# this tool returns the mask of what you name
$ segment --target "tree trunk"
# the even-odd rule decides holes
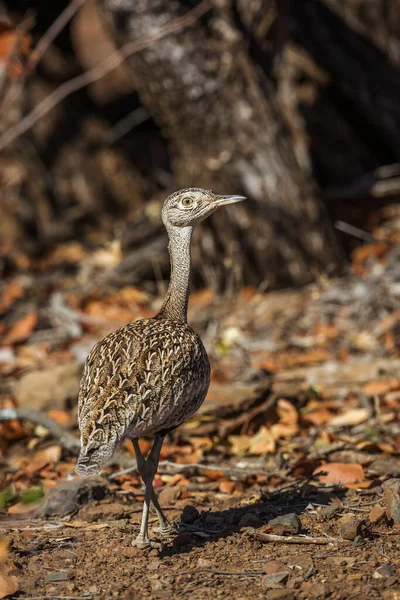
[[[129,59],[142,101],[152,115],[161,125],[171,145],[175,179],[180,187],[210,187],[221,193],[243,193],[250,199],[232,210],[216,213],[210,224],[205,223],[195,245],[194,260],[206,280],[223,281],[221,253],[233,260],[236,277],[255,283],[266,278],[269,285],[308,283],[323,271],[333,272],[340,260],[341,254],[331,227],[316,196],[312,183],[299,167],[275,100],[275,88],[263,71],[253,63],[240,30],[235,26],[229,3],[224,0],[214,1],[213,9],[191,26],[153,42],[146,48]],[[184,14],[193,3],[167,0],[148,0],[140,2],[122,2],[118,0],[98,0],[118,44],[155,35],[165,23]]]

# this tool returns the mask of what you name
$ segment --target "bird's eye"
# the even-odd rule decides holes
[[[184,208],[189,208],[193,206],[194,201],[192,198],[188,197],[184,197],[181,201],[181,206]]]

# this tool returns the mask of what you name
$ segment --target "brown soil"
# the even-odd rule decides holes
[[[162,550],[140,550],[132,545],[140,519],[141,503],[131,502],[128,497],[109,497],[103,501],[84,506],[69,520],[27,520],[4,523],[2,533],[7,533],[12,545],[6,564],[13,567],[8,574],[17,575],[21,591],[14,598],[58,597],[99,599],[184,598],[196,599],[227,598],[330,598],[334,600],[353,598],[399,598],[400,582],[396,573],[400,558],[397,531],[384,524],[372,526],[368,520],[371,507],[381,500],[381,487],[363,492],[329,488],[323,489],[308,485],[301,488],[292,488],[266,496],[254,489],[244,495],[228,495],[212,492],[196,492],[197,499],[178,500],[167,509],[170,517],[179,520],[185,505],[195,506],[201,513],[200,520],[193,525],[181,524],[182,532],[174,540],[167,542]],[[308,544],[264,543],[251,536],[254,529],[239,527],[240,518],[249,513],[261,519],[260,531],[264,531],[268,519],[295,511],[301,519],[300,533],[315,537],[328,536],[335,539],[324,545]],[[361,521],[358,535],[351,541],[340,538],[340,527],[346,513]],[[380,578],[375,570],[389,562],[394,573]],[[274,583],[266,574],[288,572],[281,583]],[[331,515],[319,507],[333,501],[339,503]]]

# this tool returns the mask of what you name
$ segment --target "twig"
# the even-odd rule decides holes
[[[338,540],[334,538],[326,537],[312,537],[297,535],[299,536],[284,536],[272,534],[262,533],[257,531],[253,529],[248,529],[247,534],[261,541],[272,543],[302,544],[310,544],[325,545],[330,544]]]
[[[198,569],[195,571],[185,571],[180,573],[180,575],[196,575],[200,573],[208,573],[216,575],[233,576],[245,576],[243,577],[256,576],[265,575],[265,571],[232,571],[234,572],[228,571],[224,571],[209,569]]]
[[[83,5],[86,0],[71,0],[65,9],[59,15],[41,38],[31,54],[27,65],[27,69],[30,74],[33,71],[50,45],[52,44],[54,40]]]
[[[88,595],[80,596],[68,596],[50,595],[42,596],[28,597],[18,596],[19,600],[74,600],[90,600],[93,596],[89,594]]]
[[[359,228],[345,222],[339,220],[335,222],[334,227],[340,231],[369,243],[375,241],[375,238],[369,233]]]
[[[172,20],[161,27],[158,33],[138,40],[134,42],[129,42],[94,68],[68,81],[61,85],[41,102],[35,108],[16,124],[6,130],[0,138],[0,151],[29,130],[45,115],[69,95],[100,79],[120,65],[128,57],[144,49],[154,42],[179,31],[191,25],[211,8],[207,0],[203,1],[181,17]]]
[[[219,429],[219,434],[221,438],[225,438],[229,434],[240,426],[244,426],[252,420],[261,413],[265,412],[272,409],[276,402],[279,396],[275,394],[269,396],[266,400],[248,412],[244,412],[237,417],[230,420],[224,423],[222,423]]]
[[[184,473],[188,475],[194,475],[196,472],[200,474],[206,471],[216,471],[220,472],[224,475],[240,479],[244,477],[246,478],[249,474],[248,468],[216,466],[196,463],[186,464],[181,464],[168,461],[161,461],[159,464],[158,473],[171,474],[180,473]],[[122,475],[127,474],[136,470],[136,466],[132,466],[119,471],[110,475],[109,479],[114,479]]]
[[[62,447],[75,455],[79,454],[80,446],[80,440],[70,433],[62,426],[54,420],[41,412],[32,409],[24,408],[8,408],[0,410],[0,421],[19,420],[25,420],[35,424],[40,425],[49,430],[52,436],[56,438]]]

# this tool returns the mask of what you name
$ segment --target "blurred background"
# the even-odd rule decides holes
[[[368,234],[382,216],[382,209],[399,198],[400,111],[398,97],[400,83],[399,8],[398,0],[307,0],[300,2],[265,0],[149,2],[143,4],[86,0],[47,2],[40,0],[2,0],[1,71],[1,202],[0,234],[1,270],[4,275],[64,244],[89,251],[114,244],[117,277],[157,293],[156,282],[168,278],[168,257],[165,251],[165,234],[159,220],[160,203],[172,190],[192,186],[211,188],[220,193],[243,193],[250,199],[246,204],[213,217],[196,235],[194,246],[194,285],[227,292],[249,284],[263,289],[310,283],[322,275],[343,273],[353,248],[369,239]]]

